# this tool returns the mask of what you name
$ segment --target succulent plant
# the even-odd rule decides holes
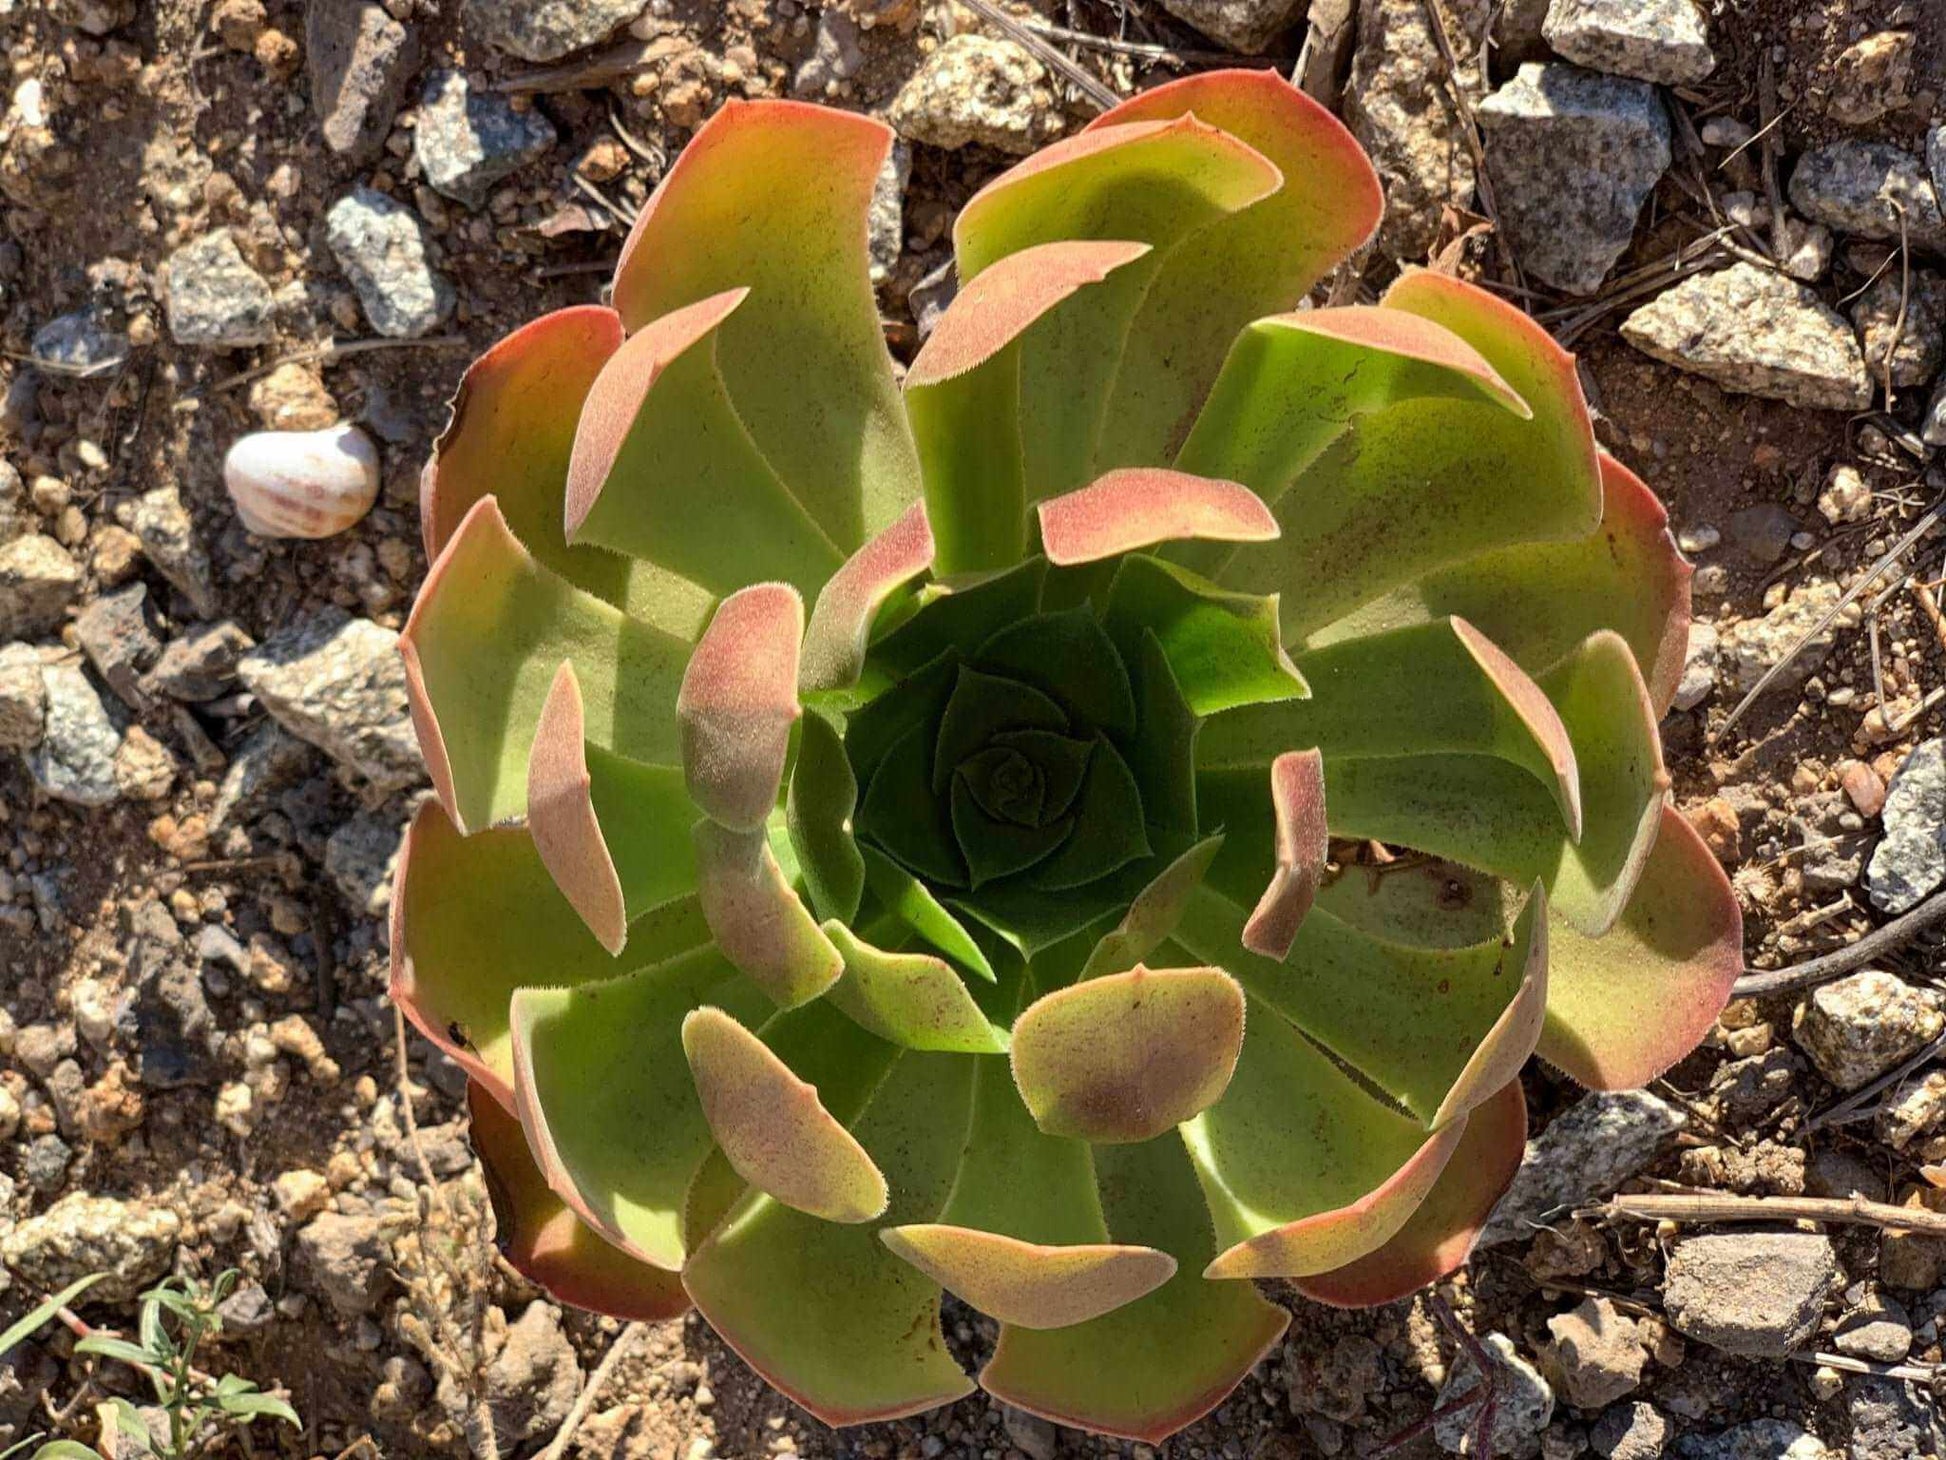
[[[1095,1431],[1158,1439],[1219,1403],[1288,1325],[1251,1280],[1279,1276],[1306,1298],[1345,1306],[1394,1300],[1456,1268],[1519,1161],[1527,1122],[1519,1072],[1534,1052],[1590,1087],[1639,1085],[1691,1049],[1741,967],[1739,913],[1723,874],[1669,800],[1657,729],[1684,660],[1690,578],[1649,489],[1597,449],[1571,358],[1513,307],[1452,276],[1408,271],[1375,306],[1304,308],[1308,292],[1372,233],[1382,205],[1374,172],[1342,126],[1271,72],[1205,74],[1144,93],[984,187],[957,219],[958,293],[900,380],[868,284],[865,212],[891,137],[878,121],[804,104],[730,102],[694,137],[638,220],[604,306],[546,314],[473,364],[422,484],[430,574],[402,640],[421,743],[437,792],[413,824],[394,902],[394,997],[472,1079],[474,1126],[510,1260],[566,1302],[637,1318],[696,1309],[770,1383],[832,1424],[912,1414],[973,1388],[941,1331],[942,1290],[999,1322],[983,1386],[1010,1404]]]

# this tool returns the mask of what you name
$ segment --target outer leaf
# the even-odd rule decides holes
[[[1132,901],[1120,924],[1097,942],[1079,976],[1085,980],[1128,970],[1141,963],[1171,936],[1195,887],[1200,884],[1224,839],[1219,834],[1200,841],[1165,867]]]
[[[1278,595],[1258,596],[1225,591],[1197,575],[1158,558],[1136,554],[1122,559],[1109,589],[1104,621],[1128,659],[1137,658],[1144,635],[1153,635],[1166,660],[1176,689],[1193,713],[1204,717],[1241,706],[1271,703],[1307,695],[1309,687],[1284,650],[1278,633]]]
[[[1397,1233],[1437,1179],[1465,1129],[1465,1116],[1429,1138],[1418,1123],[1383,1106],[1271,1009],[1259,1004],[1252,1009],[1237,1071],[1225,1098],[1184,1126],[1183,1137],[1213,1216],[1220,1255],[1204,1271],[1205,1278],[1291,1277],[1331,1270],[1372,1250]]]
[[[590,543],[659,565],[716,593],[731,592],[755,580],[781,577],[811,595],[836,571],[846,555],[776,473],[750,437],[727,394],[716,360],[716,332],[750,292],[736,288],[675,310],[641,327],[603,366],[583,409],[567,471],[565,526],[569,541]]]
[[[1686,660],[1692,572],[1668,532],[1666,511],[1653,492],[1632,472],[1604,452],[1600,458],[1604,505],[1601,526],[1592,534],[1568,543],[1528,543],[1491,552],[1433,573],[1363,607],[1312,636],[1319,644],[1458,613],[1478,626],[1530,672],[1538,674],[1592,633],[1611,628],[1625,638],[1648,685],[1658,718],[1669,710]]]
[[[523,985],[569,986],[612,977],[709,941],[709,931],[694,900],[684,899],[640,918],[631,931],[626,959],[612,957],[557,888],[526,830],[504,827],[462,838],[435,799],[422,803],[402,846],[390,917],[391,997],[418,1029],[504,1104],[512,1102],[513,1068],[508,1019],[510,999]]]
[[[751,298],[717,330],[717,363],[736,409],[765,458],[784,470],[785,480],[833,542],[847,551],[892,522],[919,496],[918,464],[880,332],[868,268],[866,220],[876,180],[893,138],[888,127],[868,117],[799,103],[731,101],[718,110],[681,153],[639,216],[617,264],[613,302],[631,332],[660,316],[727,290],[748,287]]]
[[[1477,350],[1441,325],[1398,310],[1352,306],[1277,315],[1256,321],[1239,334],[1176,462],[1181,470],[1239,480],[1268,502],[1278,501],[1321,452],[1364,418],[1405,400],[1431,398],[1500,406],[1525,420],[1532,412]],[[1207,572],[1238,556],[1238,550],[1200,547],[1172,555]]]
[[[866,1030],[896,1045],[918,1050],[980,1054],[1004,1054],[1008,1046],[1007,1034],[989,1022],[957,973],[939,958],[917,953],[888,952],[870,945],[835,919],[823,924],[824,931],[845,958],[845,975],[829,990],[828,999]]]
[[[1048,994],[1026,1008],[1014,1026],[1011,1054],[1015,1082],[1038,1127],[1047,1134],[1077,1137],[1097,1144],[1140,1142],[1157,1136],[1219,1100],[1232,1075],[1243,1039],[1244,999],[1236,983],[1218,968],[1150,970],[1140,965],[1125,973],[1107,975]]]
[[[1305,584],[1282,602],[1284,630],[1290,638],[1303,638],[1368,601],[1449,565],[1512,543],[1583,539],[1601,518],[1601,482],[1589,417],[1571,358],[1537,324],[1487,292],[1446,276],[1420,272],[1402,278],[1387,294],[1383,305],[1439,323],[1479,352],[1534,413],[1525,421],[1497,403],[1434,398],[1407,399],[1363,420],[1319,455],[1274,509],[1285,531],[1276,543],[1239,554],[1217,577],[1242,589]]]
[[[1309,652],[1297,660],[1298,671],[1316,692],[1310,699],[1244,707],[1206,724],[1197,746],[1198,768],[1216,770],[1267,765],[1275,756],[1295,747],[1318,747],[1328,764],[1340,757],[1468,753],[1491,755],[1524,768],[1552,793],[1570,837],[1580,836],[1582,812],[1574,749],[1559,715],[1540,688],[1505,655],[1463,620],[1452,619]]]
[[[1320,278],[1368,239],[1382,215],[1382,193],[1371,165],[1348,131],[1325,109],[1272,70],[1212,71],[1151,88],[1093,121],[1090,133],[1137,121],[1193,115],[1248,143],[1279,169],[1284,183],[1276,192],[1197,234],[1193,244],[1173,253],[1155,279],[1133,324],[1102,437],[1109,453],[1102,466],[1170,461],[1239,331],[1253,319],[1294,309]]]
[[[1174,1136],[1136,1145],[1101,1147],[1096,1153],[1104,1212],[1114,1241],[1163,1251],[1177,1259],[1178,1273],[1155,1292],[1091,1321],[1043,1332],[1007,1325],[980,1382],[994,1396],[1056,1422],[1155,1443],[1212,1410],[1282,1335],[1290,1315],[1265,1300],[1249,1283],[1209,1283],[1199,1275],[1212,1256],[1209,1219],[1187,1159]],[[1158,1335],[1196,1335],[1193,1343],[1158,1342]]]
[[[803,720],[797,759],[792,772],[786,807],[787,826],[812,905],[821,916],[847,922],[857,916],[866,880],[863,858],[851,830],[851,818],[856,806],[858,786],[844,749],[841,733],[820,713],[813,711]]]
[[[1102,420],[1132,321],[1169,252],[1211,224],[1273,192],[1281,181],[1277,169],[1248,145],[1192,116],[1099,129],[1052,144],[985,186],[963,209],[955,227],[956,254],[963,279],[973,280],[1003,257],[1033,246],[1063,239],[1134,239],[1156,249],[1076,302],[1023,350],[1021,370],[1021,435],[1027,479],[1037,497],[1077,487],[1092,479]]]
[[[1006,1323],[1034,1329],[1059,1328],[1093,1319],[1151,1293],[1176,1274],[1176,1259],[1154,1248],[1108,1244],[1057,1246],[1027,1243],[1012,1237],[946,1224],[911,1224],[879,1233],[889,1249],[974,1307]]]
[[[704,819],[694,827],[701,907],[716,943],[726,958],[768,994],[780,1008],[790,1009],[816,998],[843,974],[843,960],[785,878],[764,832],[737,833]]]
[[[825,1109],[815,1087],[799,1079],[759,1038],[722,1010],[706,1006],[691,1011],[682,1021],[681,1038],[709,1128],[733,1169],[754,1187],[793,1208],[833,1223],[868,1222],[884,1212],[890,1198],[884,1177],[860,1143]]]
[[[1285,958],[1315,898],[1324,870],[1328,847],[1322,755],[1315,750],[1282,753],[1271,763],[1270,796],[1274,816],[1276,871],[1244,927],[1240,941],[1245,949],[1279,962]]]
[[[480,498],[495,495],[511,530],[537,559],[574,584],[621,607],[627,603],[631,564],[597,548],[570,549],[563,534],[562,508],[569,458],[582,405],[603,365],[623,343],[622,323],[613,310],[599,306],[575,306],[543,315],[498,342],[469,366],[454,399],[450,418],[421,477],[421,527],[428,561],[435,560]]]
[[[456,823],[469,832],[525,813],[528,762],[534,730],[559,664],[573,662],[587,706],[585,735],[595,745],[650,764],[673,764],[677,751],[674,706],[688,644],[677,635],[644,625],[570,584],[538,563],[510,532],[493,498],[477,501],[429,572],[399,643],[415,727],[433,784]]]
[[[1273,516],[1254,492],[1239,483],[1159,468],[1127,468],[1107,473],[1088,486],[1039,503],[1037,509],[1044,552],[1051,562],[1062,567],[1092,562],[1165,542],[1188,539],[1229,542],[1266,542],[1280,531]]]
[[[1531,898],[1509,937],[1465,948],[1429,948],[1388,940],[1353,926],[1318,904],[1304,921],[1287,959],[1275,963],[1239,948],[1243,909],[1207,883],[1193,894],[1175,939],[1194,957],[1222,956],[1242,987],[1342,1058],[1430,1127],[1445,1124],[1489,1091],[1480,1089],[1481,1075],[1508,1062],[1517,1070],[1537,1039],[1547,990],[1543,900]]]
[[[907,407],[919,445],[931,515],[939,525],[942,573],[1004,568],[1020,560],[1026,547],[1027,482],[1021,437],[1020,363],[1023,340],[1043,318],[1080,292],[1150,252],[1146,243],[1104,240],[1054,242],[1023,249],[968,280],[941,318],[906,375]]]
[[[713,1143],[682,1049],[680,1026],[687,1012],[707,1002],[731,1009],[746,1019],[761,1018],[769,1006],[715,949],[704,948],[616,980],[568,989],[521,989],[512,1000],[516,1106],[532,1153],[550,1188],[593,1230],[636,1260],[674,1271],[684,1260],[683,1219],[687,1194]]]
[[[688,661],[677,700],[685,780],[691,797],[706,816],[732,831],[759,832],[775,808],[790,747],[791,731],[801,712],[797,692],[800,645],[804,626],[803,603],[794,588],[771,582],[742,589],[722,602]]]
[[[938,1287],[887,1251],[873,1230],[817,1221],[767,1198],[751,1195],[738,1204],[700,1247],[683,1272],[686,1287],[711,1326],[769,1382],[826,1423],[843,1425],[910,1414],[959,1398],[973,1387],[949,1356],[939,1325]],[[886,1177],[894,1199],[885,1220],[896,1225],[929,1218],[945,1199],[963,1131],[971,1062],[962,1056],[902,1054],[852,1130]]]
[[[1540,1043],[1540,1054],[1588,1086],[1601,1089],[1629,1088],[1647,1083],[1694,1047],[1719,1014],[1743,968],[1741,915],[1734,892],[1717,861],[1684,817],[1665,805],[1659,832],[1627,906],[1607,936],[1591,940],[1559,920],[1552,929],[1553,967],[1547,1022]]]
[[[571,663],[564,661],[558,670],[535,732],[529,763],[528,822],[534,845],[555,883],[609,953],[619,955],[626,941],[628,923],[648,910],[697,890],[693,849],[687,829],[691,808],[681,774],[671,768],[636,764],[586,744],[580,689]]]
[[[476,1081],[468,1081],[468,1099],[472,1144],[482,1164],[495,1215],[496,1245],[516,1270],[561,1302],[632,1321],[657,1321],[678,1316],[690,1306],[687,1295],[674,1273],[636,1261],[598,1236],[553,1193],[532,1157],[519,1121]]]
[[[1468,1116],[1463,1135],[1431,1191],[1400,1230],[1383,1245],[1339,1269],[1296,1279],[1293,1285],[1307,1297],[1339,1307],[1370,1306],[1396,1301],[1455,1271],[1465,1261],[1478,1234],[1519,1166],[1527,1135],[1526,1104],[1518,1082],[1511,1082]]]
[[[807,691],[845,689],[855,684],[862,672],[870,629],[875,615],[892,592],[931,567],[935,554],[935,544],[924,502],[914,503],[901,517],[849,558],[818,594],[804,636],[800,688]]]

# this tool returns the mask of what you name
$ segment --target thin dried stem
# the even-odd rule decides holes
[[[965,6],[1002,31],[1066,80],[1104,112],[1120,104],[1120,96],[1043,37],[987,0],[959,0]]]
[[[1946,1214],[1917,1207],[1903,1207],[1858,1197],[1834,1198],[1767,1196],[1755,1197],[1712,1193],[1689,1194],[1621,1194],[1593,1209],[1601,1214],[1644,1220],[1694,1223],[1760,1221],[1808,1221],[1849,1224],[1946,1238]]]
[[[469,346],[471,342],[463,335],[448,334],[413,339],[373,338],[329,342],[301,350],[219,380],[209,388],[215,393],[226,392],[270,374],[287,364],[315,363],[330,364],[358,354],[397,349],[439,349]]]
[[[578,1427],[605,1386],[621,1359],[647,1329],[641,1322],[631,1322],[621,1330],[580,1392],[553,1439],[541,1454],[538,1460],[561,1460]]]
[[[1923,932],[1946,919],[1946,892],[1939,892],[1891,922],[1844,947],[1787,968],[1748,974],[1736,981],[1732,991],[1734,997],[1759,997],[1794,992],[1822,984],[1857,970],[1911,941]]]
[[[1808,1135],[1825,1126],[1848,1123],[1855,1120],[1870,1118],[1876,1112],[1866,1108],[1875,1097],[1888,1088],[1898,1085],[1909,1076],[1946,1052],[1946,1033],[1942,1033],[1906,1060],[1826,1111],[1813,1116],[1805,1123],[1800,1134]]]

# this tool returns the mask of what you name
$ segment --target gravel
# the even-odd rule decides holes
[[[1861,1377],[1846,1386],[1846,1411],[1850,1426],[1848,1460],[1934,1460],[1946,1452],[1946,1420],[1942,1420],[1940,1406],[1915,1385],[1885,1377]]]
[[[239,677],[288,732],[318,747],[383,791],[396,791],[421,782],[424,773],[410,719],[404,669],[397,652],[398,634],[367,620],[353,618],[337,608],[327,608],[298,618],[239,661]]]
[[[1806,1345],[1816,1335],[1825,1305],[1843,1279],[1829,1238],[1804,1232],[1736,1232],[1689,1237],[1673,1246],[1662,1287],[1667,1320],[1678,1332],[1725,1352],[1750,1357],[1780,1358]]]
[[[482,207],[492,186],[544,155],[556,142],[556,131],[544,115],[533,107],[520,111],[503,95],[475,90],[464,72],[440,69],[428,77],[414,133],[414,153],[431,187],[475,210]]]
[[[416,338],[428,333],[444,321],[454,308],[455,297],[450,284],[428,261],[428,241],[423,222],[411,208],[371,188],[359,187],[336,203],[327,217],[327,242],[341,269],[352,283],[368,321],[379,334],[395,338]]]
[[[1707,20],[1693,0],[1551,0],[1543,27],[1543,38],[1565,59],[1595,70],[1667,85],[1692,85],[1706,79],[1715,68],[1716,60],[1709,46]]]
[[[1637,215],[1671,161],[1669,120],[1653,85],[1567,65],[1530,63],[1477,107],[1499,216],[1525,272],[1555,288],[1577,294],[1594,293],[1631,241]]]
[[[1346,121],[1371,159],[1383,182],[1386,204],[1378,235],[1379,250],[1399,260],[1423,260],[1438,235],[1443,207],[1453,199],[1471,196],[1477,182],[1473,158],[1450,95],[1450,72],[1431,27],[1423,0],[1365,0],[1358,5],[1356,43],[1346,98]],[[1477,64],[1469,59],[1458,79],[1476,105],[1482,91]]]
[[[0,640],[29,639],[52,633],[64,620],[66,611],[79,595],[82,574],[80,568],[68,551],[52,538],[30,533],[0,547]]]
[[[1545,1377],[1519,1354],[1511,1340],[1502,1333],[1485,1334],[1481,1341],[1494,1362],[1497,1406],[1488,1444],[1495,1455],[1520,1460],[1539,1453],[1542,1434],[1554,1414],[1554,1394]],[[1461,1413],[1444,1415],[1434,1423],[1434,1437],[1440,1448],[1450,1454],[1470,1453],[1474,1413],[1470,1410]],[[1436,1407],[1444,1407],[1479,1387],[1480,1375],[1469,1354],[1460,1354],[1437,1397]]]
[[[371,161],[384,144],[412,76],[420,64],[420,49],[414,32],[374,0],[320,0],[305,7],[305,46],[313,108],[328,148],[353,162]]]
[[[1946,218],[1942,217],[1940,200],[1919,157],[1886,143],[1847,139],[1805,152],[1792,174],[1788,188],[1792,203],[1807,217],[1842,233],[1895,242],[1901,237],[1901,208],[1907,237],[1917,248],[1946,249]]]
[[[648,0],[470,0],[465,9],[467,25],[491,45],[531,62],[553,61],[602,40],[642,13]]]
[[[1164,10],[1232,50],[1247,54],[1262,53],[1288,29],[1306,17],[1307,0],[1160,0]]]
[[[1871,401],[1872,389],[1854,328],[1807,286],[1750,264],[1736,263],[1725,270],[1691,276],[1631,313],[1621,326],[1622,338],[1652,357],[1707,378],[1727,390],[1769,397],[1804,407],[1862,411]]]
[[[268,283],[243,257],[229,229],[216,229],[177,248],[163,267],[168,322],[172,337],[181,345],[218,349],[246,348],[266,343],[271,339],[275,301]]]
[[[1867,868],[1867,887],[1875,906],[1894,914],[1909,910],[1946,881],[1946,739],[1937,738],[1921,742],[1910,753],[1889,782],[1882,814],[1884,834]]]
[[[1802,684],[1816,671],[1835,644],[1838,635],[1862,622],[1862,611],[1856,603],[1846,606],[1831,622],[1798,648],[1799,643],[1839,604],[1843,591],[1830,580],[1812,580],[1795,587],[1784,600],[1760,617],[1737,622],[1719,630],[1718,663],[1724,680],[1738,695],[1749,691],[1793,649],[1797,651],[1772,683],[1787,689]]]
[[[0,750],[26,750],[39,743],[44,729],[47,697],[42,676],[40,655],[32,646],[20,643],[0,644]]]
[[[1731,1427],[1708,1435],[1686,1435],[1677,1441],[1676,1450],[1683,1460],[1824,1460],[1831,1453],[1819,1438],[1789,1421],[1766,1418]]]

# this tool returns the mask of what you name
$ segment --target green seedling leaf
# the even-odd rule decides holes
[[[5,1353],[35,1333],[84,1292],[104,1278],[107,1274],[98,1273],[88,1275],[74,1281],[30,1310],[0,1333],[0,1353]]]
[[[1242,706],[1276,703],[1304,696],[1309,692],[1305,678],[1286,655],[1279,636],[1277,596],[1260,597],[1223,590],[1187,570],[1149,555],[1124,557],[1109,588],[1105,625],[1128,658],[1139,653],[1143,634],[1153,634],[1167,662],[1177,690],[1196,716],[1209,716]]]

